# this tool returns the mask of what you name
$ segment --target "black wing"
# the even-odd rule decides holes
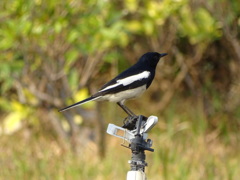
[[[108,94],[112,94],[116,93],[130,89],[135,89],[133,88],[139,87],[146,84],[148,88],[152,81],[154,77],[155,72],[151,72],[147,78],[143,78],[137,79],[129,84],[125,85],[120,82],[122,82],[127,78],[136,75],[138,75],[147,70],[143,70],[136,67],[132,67],[121,73],[113,79],[104,85],[102,87],[96,95],[99,95],[99,93],[102,95]]]

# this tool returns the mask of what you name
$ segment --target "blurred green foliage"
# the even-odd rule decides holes
[[[98,113],[104,114],[103,119],[114,119],[117,115],[122,116],[110,105],[105,104],[109,111],[102,109],[93,103],[62,115],[56,110],[86,97],[114,76],[135,62],[144,53],[148,51],[166,52],[169,54],[164,64],[159,65],[154,83],[142,100],[149,109],[143,108],[139,101],[130,104],[138,113],[155,114],[170,121],[165,123],[167,130],[168,138],[177,133],[175,126],[188,124],[193,122],[190,129],[190,135],[197,139],[203,139],[213,132],[229,141],[231,145],[229,160],[227,164],[229,172],[224,173],[224,177],[232,180],[236,177],[234,160],[232,159],[234,138],[239,138],[239,135],[232,135],[232,131],[237,131],[240,126],[239,118],[240,110],[240,78],[239,74],[240,50],[240,0],[229,1],[225,0],[196,1],[184,0],[149,0],[145,1],[131,0],[118,1],[98,0],[51,0],[47,1],[37,0],[1,0],[0,6],[0,135],[5,138],[14,138],[19,131],[38,131],[44,129],[40,134],[46,134],[54,137],[52,141],[64,139],[75,146],[82,147],[73,140],[86,133],[90,127],[92,134],[84,136],[87,140],[93,134],[104,139],[101,135],[105,127],[101,123]],[[189,161],[181,161],[181,167],[172,167],[173,162],[180,158],[179,154],[182,150],[176,152],[168,152],[177,142],[170,141],[171,145],[164,148],[156,156],[165,166],[160,168],[163,173],[163,178],[169,179],[169,172],[177,172],[176,168],[183,173],[175,174],[176,179],[191,179],[191,170],[188,169]],[[204,178],[214,179],[218,171],[214,169],[219,159],[214,157],[203,163],[210,167]],[[17,165],[30,169],[24,160],[19,160]],[[179,120],[175,115],[180,107],[183,111]],[[39,165],[39,169],[44,169],[47,163],[43,160]],[[194,108],[183,109],[182,103],[186,103]],[[222,148],[222,141],[215,146]],[[191,149],[202,145],[201,141]],[[195,172],[198,166],[194,162]],[[154,173],[160,170],[155,167]],[[187,140],[183,137],[180,142]],[[65,177],[69,179],[68,173]],[[108,175],[108,170],[104,169]]]

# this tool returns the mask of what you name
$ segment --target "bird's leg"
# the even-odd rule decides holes
[[[116,103],[128,114],[128,115],[132,117],[135,116],[136,118],[136,115],[128,108],[126,108],[128,107],[119,102]]]

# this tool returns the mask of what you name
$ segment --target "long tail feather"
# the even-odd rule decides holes
[[[71,105],[59,110],[59,112],[62,112],[75,107],[81,105],[90,101],[96,100],[97,99],[101,97],[99,96],[97,97],[90,97],[84,100],[83,100]]]

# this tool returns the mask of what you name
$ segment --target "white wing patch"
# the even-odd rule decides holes
[[[126,77],[127,78],[117,80],[117,83],[112,85],[108,86],[105,88],[99,91],[99,92],[103,91],[116,87],[120,85],[126,86],[134,82],[134,81],[138,81],[144,79],[144,78],[148,78],[150,76],[150,72],[149,71],[145,71],[143,72],[132,76]]]

